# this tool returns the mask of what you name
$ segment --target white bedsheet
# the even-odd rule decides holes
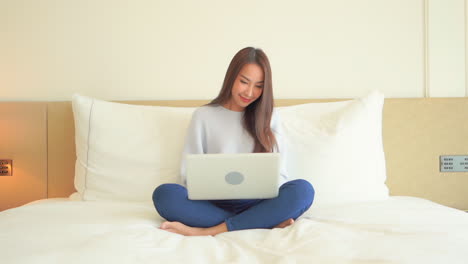
[[[311,210],[293,225],[284,229],[239,231],[224,233],[214,237],[186,237],[157,229],[162,221],[151,204],[70,201],[65,199],[52,199],[36,202],[0,213],[0,263],[168,263],[393,263],[468,263],[468,214],[422,199],[407,197],[392,197],[386,201],[361,203],[332,208]]]

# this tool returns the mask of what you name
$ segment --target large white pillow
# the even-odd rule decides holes
[[[386,169],[382,138],[382,112],[384,100],[383,94],[375,91],[364,98],[346,101],[323,103],[313,103],[278,108],[282,122],[282,126],[287,152],[287,170],[292,179],[301,178],[310,181],[313,185],[316,193],[313,207],[328,206],[363,201],[385,199],[390,195],[386,183]]]
[[[186,132],[194,108],[146,106],[109,102],[75,94],[72,99],[72,103],[75,122],[75,134],[77,159],[75,169],[75,188],[83,200],[119,200],[145,202],[151,202],[153,190],[160,184],[179,181],[180,165],[180,160]]]

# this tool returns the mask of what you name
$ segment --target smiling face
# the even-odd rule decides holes
[[[232,86],[230,99],[223,106],[233,111],[243,112],[247,106],[256,100],[261,96],[263,91],[264,77],[264,73],[262,68],[258,64],[250,63],[244,65],[239,72]]]

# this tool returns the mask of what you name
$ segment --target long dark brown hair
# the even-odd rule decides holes
[[[275,137],[271,130],[270,124],[274,105],[273,97],[271,68],[267,55],[260,49],[248,47],[239,51],[233,58],[227,70],[222,87],[218,96],[207,105],[212,105],[216,104],[223,105],[229,101],[231,97],[231,92],[234,82],[243,66],[247,64],[256,64],[263,69],[264,77],[263,90],[261,96],[245,108],[243,119],[243,123],[244,127],[253,138],[255,143],[253,152],[272,152],[277,145]]]

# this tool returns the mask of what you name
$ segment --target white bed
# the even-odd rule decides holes
[[[391,197],[384,201],[354,203],[349,205],[315,209],[291,226],[283,229],[264,230],[258,229],[224,233],[213,237],[186,237],[161,230],[157,227],[163,220],[155,211],[152,204],[139,203],[73,201],[65,199],[47,199],[2,212],[0,216],[1,233],[0,238],[0,263],[190,263],[426,263],[468,263],[468,214],[422,199],[410,197]]]
[[[382,115],[383,95],[374,93],[366,97],[349,101],[298,105],[278,109],[282,119],[283,131],[281,137],[287,145],[287,166],[290,179],[301,178],[309,180],[314,186],[316,194],[312,207],[291,226],[283,229],[262,230],[258,229],[223,233],[214,237],[186,237],[158,229],[163,220],[157,213],[151,201],[151,193],[161,183],[177,182],[184,136],[193,108],[142,106],[114,103],[76,95],[73,100],[75,128],[76,158],[74,185],[77,192],[69,198],[39,200],[23,206],[0,212],[0,263],[226,263],[430,263],[468,263],[468,213],[419,198],[403,196],[390,196],[386,183],[386,166],[382,140]]]

